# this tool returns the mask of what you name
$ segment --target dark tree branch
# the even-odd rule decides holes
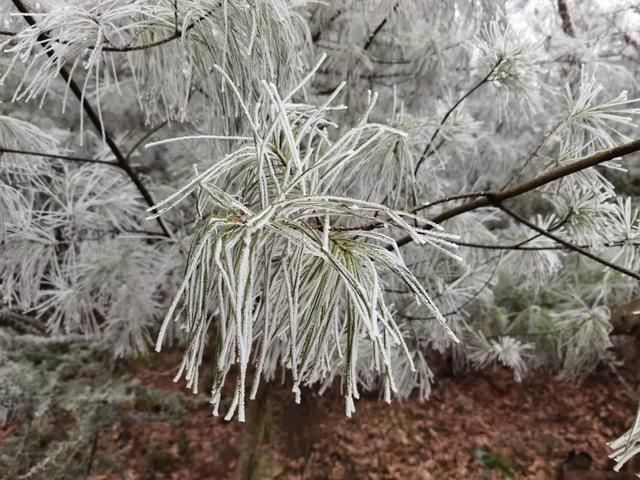
[[[365,51],[369,50],[377,36],[384,27],[388,21],[388,15],[378,24],[365,43],[362,49]],[[319,95],[326,95],[334,92],[338,85],[315,93]],[[319,41],[322,31],[318,31],[311,40],[315,43]],[[392,14],[396,12],[399,5],[399,1],[396,1],[392,9]],[[339,13],[330,20],[334,22],[335,18],[342,12],[337,12]]]
[[[450,109],[446,112],[422,153],[420,158],[416,165],[413,175],[417,175],[421,166],[429,155],[430,151],[433,147],[433,143],[440,132],[442,127],[446,122],[449,117],[462,102],[482,86],[490,81],[493,74],[502,62],[500,58],[487,74],[475,85],[455,102]]]
[[[120,168],[120,164],[103,160],[79,157],[46,153],[44,152],[29,151],[16,149],[7,148],[0,146],[0,160],[3,153],[8,153],[32,156],[37,156],[81,163],[100,164]]]
[[[127,46],[123,46],[121,47],[117,46],[103,47],[101,51],[110,52],[122,53],[140,51],[149,49],[164,45],[169,43],[181,37],[182,33],[183,32],[179,31],[162,39],[147,44]],[[195,21],[193,24],[189,25],[188,30],[189,30],[195,26]],[[96,47],[88,46],[87,49],[93,49]]]
[[[429,203],[418,206],[411,210],[412,213],[416,213],[422,210],[427,209],[440,204],[458,200],[473,198],[484,197],[491,193],[489,192],[482,191],[480,192],[472,192],[462,193],[445,197]]]
[[[510,188],[495,192],[485,192],[478,198],[447,210],[432,218],[431,222],[438,224],[467,212],[486,207],[491,206],[496,202],[502,202],[539,188],[547,184],[610,160],[640,151],[640,140],[633,141],[610,149],[597,152],[580,160],[549,171],[531,180],[518,184]],[[397,245],[401,247],[412,242],[412,238],[408,235],[397,240]],[[434,228],[427,223],[422,228],[429,230]]]
[[[521,246],[518,244],[509,245],[495,244],[481,244],[470,242],[449,239],[448,241],[457,245],[470,248],[493,250],[533,251],[565,250],[568,250],[568,247],[561,245],[537,246]],[[618,247],[624,245],[625,241],[606,242],[602,247]],[[589,245],[580,245],[577,247],[584,249],[593,248]]]
[[[178,16],[179,18],[178,7],[178,0],[173,0],[174,20],[174,35],[176,35],[180,34],[179,23]]]
[[[561,120],[554,125],[550,130],[545,133],[542,139],[528,157],[519,168],[513,171],[508,180],[502,188],[505,188],[514,181],[517,180],[529,165],[538,155],[540,151],[547,143],[559,128],[564,124],[564,120]]]
[[[384,27],[388,21],[389,15],[380,22],[368,38],[363,48],[365,52],[370,48],[374,41],[377,36]],[[396,1],[392,9],[391,14],[395,14],[399,6],[399,1]]]
[[[153,212],[158,212],[154,207],[155,202],[149,190],[145,187],[140,178],[131,166],[114,141],[101,120],[100,116],[95,111],[89,102],[82,93],[82,91],[78,84],[72,79],[65,67],[61,65],[59,73],[71,90],[81,104],[83,109],[98,132],[102,132],[105,141],[115,157],[119,166],[129,177]],[[35,28],[37,23],[31,13],[21,0],[12,0],[13,4],[23,16],[25,20],[30,26]],[[54,54],[50,42],[50,38],[43,32],[38,35],[38,41],[43,47],[49,57],[53,58]],[[157,221],[161,229],[165,236],[171,237],[171,233],[161,218],[157,217]]]
[[[532,332],[507,332],[500,334],[494,334],[485,336],[486,339],[489,340],[501,338],[506,337],[535,337],[556,335],[557,334],[562,333],[567,330],[566,326],[565,328],[544,331]]]
[[[488,249],[493,250],[539,250],[558,249],[562,249],[562,247],[555,246],[551,248],[549,247],[525,247],[526,244],[540,237],[542,234],[538,234],[512,245],[488,245],[476,244],[454,240],[451,242],[458,245],[463,246]],[[551,232],[557,230],[567,223],[572,215],[572,211],[561,220],[561,221],[550,227],[548,231]]]
[[[549,183],[612,159],[640,151],[640,140],[636,140],[626,144],[596,153],[588,157],[550,171],[531,180],[500,191],[493,191],[467,192],[449,196],[414,208],[410,213],[415,213],[436,205],[462,199],[473,198],[476,199],[445,211],[429,220],[434,223],[439,223],[467,212],[492,205],[490,198],[502,201],[527,193]],[[337,226],[331,228],[331,232],[362,231],[368,231],[383,227],[386,223],[381,220],[365,224],[353,226]],[[399,247],[403,246],[412,242],[412,237],[408,235],[396,241]],[[431,224],[425,224],[421,228],[428,230],[432,229]]]
[[[320,39],[325,30],[323,29],[332,25],[335,20],[345,11],[342,9],[338,9],[334,15],[326,22],[326,24],[312,35],[312,43],[316,44]]]
[[[89,478],[93,467],[95,456],[97,450],[100,432],[98,429],[93,435],[89,452],[88,460],[86,465],[85,476],[85,480]]]
[[[443,314],[445,317],[457,314],[463,311],[465,307],[475,300],[491,283],[498,269],[502,256],[502,252],[488,260],[489,262],[498,259],[498,260],[495,264],[489,277],[472,296],[455,309]],[[507,250],[512,249],[517,250],[521,250],[529,249],[523,246],[541,236],[539,234],[526,239],[512,246],[514,248],[501,249],[503,248],[496,248],[499,250]],[[549,231],[557,230],[569,220],[571,213],[566,216],[566,217],[556,224],[551,227]],[[429,317],[413,317],[412,320],[433,320],[437,317],[431,316]],[[433,298],[435,300],[446,293],[446,287],[443,291]],[[460,244],[463,242],[452,241],[452,243]]]
[[[488,279],[475,291],[473,295],[456,308],[447,312],[442,314],[443,317],[448,317],[460,313],[482,293],[491,283],[495,277],[500,261],[496,262]],[[437,320],[435,316],[422,317],[412,316],[404,314],[398,314],[407,320],[421,321]],[[433,298],[433,300],[443,295],[446,291],[445,288],[440,294]],[[498,254],[498,258],[500,258],[502,254]]]
[[[46,329],[44,325],[36,319],[16,312],[6,308],[2,308],[0,311],[0,328],[5,327],[11,328],[19,333],[37,335],[43,335],[46,333]]]
[[[128,152],[126,156],[127,162],[132,155],[145,141],[158,131],[168,124],[167,119],[157,126],[153,128],[148,132],[141,137]]]
[[[638,280],[640,280],[640,274],[634,272],[618,265],[612,263],[578,246],[573,244],[538,226],[506,207],[499,201],[494,200],[492,204],[501,210],[518,222],[537,232],[541,235],[549,238],[571,250],[595,261],[605,266]]]
[[[469,298],[455,309],[446,313],[444,316],[449,316],[457,314],[463,311],[467,305],[471,304],[485,289],[489,287],[495,276],[499,267],[503,252],[502,252],[488,261],[492,261],[497,258],[498,261],[495,264],[489,277],[477,291]],[[514,246],[514,249],[518,249],[539,237],[541,235],[536,235],[520,242]],[[571,213],[569,213],[566,217],[549,229],[551,231],[559,229],[561,227],[569,220]],[[443,291],[439,296],[444,294],[444,291]]]
[[[75,232],[75,237],[60,238],[54,242],[45,242],[50,245],[69,245],[86,242],[100,242],[108,239],[111,240],[125,240],[133,238],[148,240],[166,240],[166,237],[157,232],[142,230],[96,230],[91,232],[97,235],[93,236],[82,236],[86,231]]]
[[[562,26],[563,32],[567,35],[571,37],[575,37],[575,31],[572,22],[568,7],[566,0],[558,0],[558,9],[560,17],[562,22]]]
[[[636,51],[640,52],[640,45],[636,40],[631,37],[629,33],[625,32],[623,34],[623,38],[626,44],[632,46]]]

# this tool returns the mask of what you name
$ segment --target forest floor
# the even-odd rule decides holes
[[[269,386],[263,446],[261,450],[258,479],[434,479],[559,479],[568,480],[631,479],[630,473],[612,473],[607,443],[631,425],[638,404],[631,386],[621,379],[630,377],[629,371],[615,374],[603,367],[579,384],[560,380],[548,374],[531,373],[521,384],[514,382],[511,372],[499,368],[453,376],[437,375],[430,400],[423,402],[416,398],[386,404],[376,395],[365,396],[356,403],[356,412],[351,420],[344,416],[344,399],[337,388],[320,397],[310,392],[304,392],[302,405],[295,405],[291,391],[283,386]],[[144,413],[156,409],[153,399],[133,402],[132,415],[107,427],[96,440],[95,456],[88,479],[95,480],[209,479],[221,480],[234,478],[246,437],[244,425],[235,420],[228,422],[213,416],[205,394],[194,397],[182,385],[171,382],[177,357],[163,356],[152,362],[128,362],[118,368],[132,373],[135,380],[161,395],[180,397],[187,406],[180,418],[161,419]],[[12,430],[4,428],[5,439]],[[0,445],[4,432],[0,426]]]
[[[300,406],[295,404],[291,392],[285,387],[269,387],[265,439],[260,458],[260,478],[287,479],[489,479],[497,478],[548,479],[632,478],[629,473],[612,474],[607,443],[631,425],[637,404],[629,385],[607,368],[603,368],[579,384],[559,380],[548,374],[532,374],[519,384],[514,381],[511,372],[501,369],[437,378],[428,402],[412,399],[387,405],[375,395],[363,398],[356,405],[357,411],[351,420],[344,416],[344,401],[337,388],[321,397],[307,391]],[[236,421],[227,422],[211,415],[211,407],[204,402],[188,409],[179,426],[165,422],[136,422],[126,425],[116,424],[98,445],[101,452],[124,461],[125,479],[218,479],[233,478],[243,444],[244,427]],[[184,387],[172,382],[168,364],[144,368],[136,366],[135,377],[142,383],[159,389],[184,392]],[[90,477],[94,480],[122,478],[122,474],[95,474]]]

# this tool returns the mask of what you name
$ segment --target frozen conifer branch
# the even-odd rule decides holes
[[[87,115],[94,126],[100,133],[116,159],[118,165],[129,177],[139,191],[146,202],[150,205],[154,205],[154,200],[149,191],[144,185],[139,177],[132,169],[129,163],[122,153],[105,127],[100,110],[96,112],[85,97],[84,90],[80,88],[71,75],[64,66],[60,66],[57,73],[60,75],[82,106],[82,108]],[[37,25],[36,21],[22,1],[18,0],[12,0],[19,12],[23,14],[26,22],[33,28]],[[44,47],[46,55],[53,59],[55,55],[54,50],[49,46],[50,38],[44,33],[38,31],[36,39],[38,44]],[[161,229],[166,236],[170,238],[171,234],[162,220],[158,220]]]
[[[37,21],[23,1],[17,0],[14,4],[30,27],[19,32],[0,46],[13,57],[1,78],[5,80],[19,64],[31,59],[26,69],[34,78],[20,83],[14,94],[14,100],[45,99],[52,86],[52,80],[64,71],[71,77],[84,76],[84,82],[78,88],[82,98],[95,93],[97,116],[101,115],[101,91],[120,90],[121,77],[130,76],[134,84],[140,107],[151,117],[186,120],[189,101],[195,88],[216,101],[211,106],[231,115],[237,106],[218,83],[212,81],[211,67],[215,62],[229,68],[244,95],[251,95],[261,77],[291,85],[296,79],[301,67],[299,55],[289,49],[289,45],[303,45],[304,25],[288,2],[261,0],[249,8],[240,0],[210,1],[180,1],[177,12],[172,1],[152,2],[137,0],[132,2],[116,1],[103,3],[84,0],[38,15]],[[244,59],[228,63],[230,57]],[[69,82],[68,88],[75,90]]]
[[[339,225],[373,219],[376,214],[385,227],[408,233],[416,243],[427,244],[453,257],[451,236],[439,231],[430,232],[410,225],[415,215],[393,210],[380,204],[330,194],[330,188],[340,174],[374,152],[383,137],[405,137],[403,132],[362,120],[356,127],[345,131],[336,138],[326,128],[337,129],[327,116],[334,108],[329,101],[321,107],[288,102],[292,94],[282,97],[274,86],[265,82],[255,114],[243,106],[254,139],[194,178],[187,185],[156,207],[163,213],[196,190],[203,217],[190,249],[185,278],[161,329],[156,349],[161,347],[165,329],[175,318],[190,340],[178,377],[184,374],[190,386],[197,388],[198,373],[208,330],[214,327],[217,331],[216,360],[212,400],[216,414],[221,398],[221,388],[232,364],[238,363],[240,371],[232,404],[226,418],[231,418],[237,410],[239,420],[244,420],[245,391],[250,362],[256,364],[251,397],[255,394],[262,376],[271,378],[277,365],[286,366],[292,373],[296,396],[301,385],[328,381],[340,367],[345,384],[346,412],[350,417],[359,394],[359,350],[367,343],[375,360],[371,367],[383,379],[386,399],[396,390],[392,358],[398,350],[404,352],[413,371],[412,358],[392,313],[393,307],[383,296],[384,275],[396,275],[421,304],[437,317],[453,341],[457,340],[422,285],[406,266],[390,234],[354,229],[345,232]],[[243,195],[229,195],[230,187]],[[228,88],[239,94],[232,83]]]
[[[631,458],[640,453],[640,409],[639,409],[632,426],[625,434],[609,444],[610,448],[615,451],[610,456],[616,463],[614,470],[619,471]]]
[[[245,399],[281,371],[290,376],[295,396],[303,385],[317,385],[320,392],[340,380],[349,414],[361,390],[374,390],[404,398],[416,390],[426,399],[433,377],[428,361],[430,349],[451,353],[454,370],[503,364],[521,381],[531,369],[546,368],[568,378],[582,377],[610,355],[611,336],[620,332],[609,309],[639,294],[640,232],[635,176],[637,152],[637,62],[609,26],[625,20],[613,10],[572,25],[575,36],[567,37],[557,10],[526,2],[467,1],[329,2],[308,5],[290,0],[114,0],[106,2],[44,0],[40,6],[24,1],[0,4],[3,32],[0,71],[4,81],[0,109],[0,219],[2,311],[25,315],[50,335],[99,337],[117,357],[143,351],[154,337],[158,347],[178,341],[186,351],[180,374],[195,390],[205,350],[214,352],[213,404],[219,407],[225,377],[239,376],[228,417],[243,415]],[[618,459],[635,450],[636,431],[615,444]],[[166,223],[172,239],[146,226],[144,208],[147,214]],[[12,3],[34,9],[16,14]],[[67,106],[75,96],[84,110]]]

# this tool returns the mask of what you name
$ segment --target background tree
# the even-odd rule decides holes
[[[349,416],[362,389],[380,389],[387,400],[417,390],[427,398],[433,376],[428,361],[430,350],[449,354],[453,369],[480,368],[497,362],[511,368],[517,381],[531,368],[548,369],[568,378],[580,378],[609,357],[612,335],[637,335],[636,310],[612,316],[613,307],[632,301],[638,293],[639,266],[636,166],[627,159],[640,149],[635,129],[638,51],[633,32],[640,20],[634,3],[494,1],[341,1],[318,5],[284,0],[198,0],[31,2],[14,0],[3,3],[2,96],[0,123],[0,225],[3,322],[55,336],[87,335],[119,356],[142,353],[158,334],[156,347],[178,340],[186,352],[178,374],[196,391],[204,350],[214,351],[212,403],[217,414],[229,372],[237,368],[235,391],[225,417],[244,419],[245,401],[281,369],[290,372],[293,392],[299,398],[301,386],[328,387],[339,377]],[[640,448],[640,425],[612,445],[621,463]]]

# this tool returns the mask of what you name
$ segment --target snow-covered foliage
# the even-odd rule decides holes
[[[559,16],[555,2],[467,0],[446,2],[406,0],[303,2],[292,0],[89,0],[30,2],[13,0],[2,4],[0,136],[0,274],[3,308],[38,319],[51,335],[96,335],[117,357],[143,352],[158,334],[156,348],[178,340],[185,352],[178,376],[196,391],[201,368],[214,368],[212,402],[217,413],[229,371],[237,382],[228,417],[244,418],[244,400],[255,395],[260,383],[288,370],[296,397],[302,384],[325,388],[339,378],[350,416],[360,389],[381,389],[386,399],[417,391],[426,399],[433,377],[428,361],[434,351],[449,355],[454,368],[509,367],[520,382],[532,367],[579,379],[608,357],[615,326],[611,309],[638,295],[640,219],[632,155],[637,151],[639,40],[631,33],[640,23],[640,14],[632,2],[559,2],[567,7]],[[613,446],[622,462],[640,438],[636,427]],[[205,350],[213,352],[213,367],[201,366]]]
[[[47,338],[40,335],[18,335],[8,331],[0,331],[0,379],[0,422],[19,421],[25,426],[19,434],[3,440],[0,450],[0,469],[4,478],[19,479],[59,479],[84,478],[93,463],[99,436],[110,427],[130,415],[130,405],[136,405],[150,419],[181,418],[186,407],[178,396],[144,387],[115,368],[109,351],[97,339],[78,336]],[[62,429],[54,419],[68,418]]]

